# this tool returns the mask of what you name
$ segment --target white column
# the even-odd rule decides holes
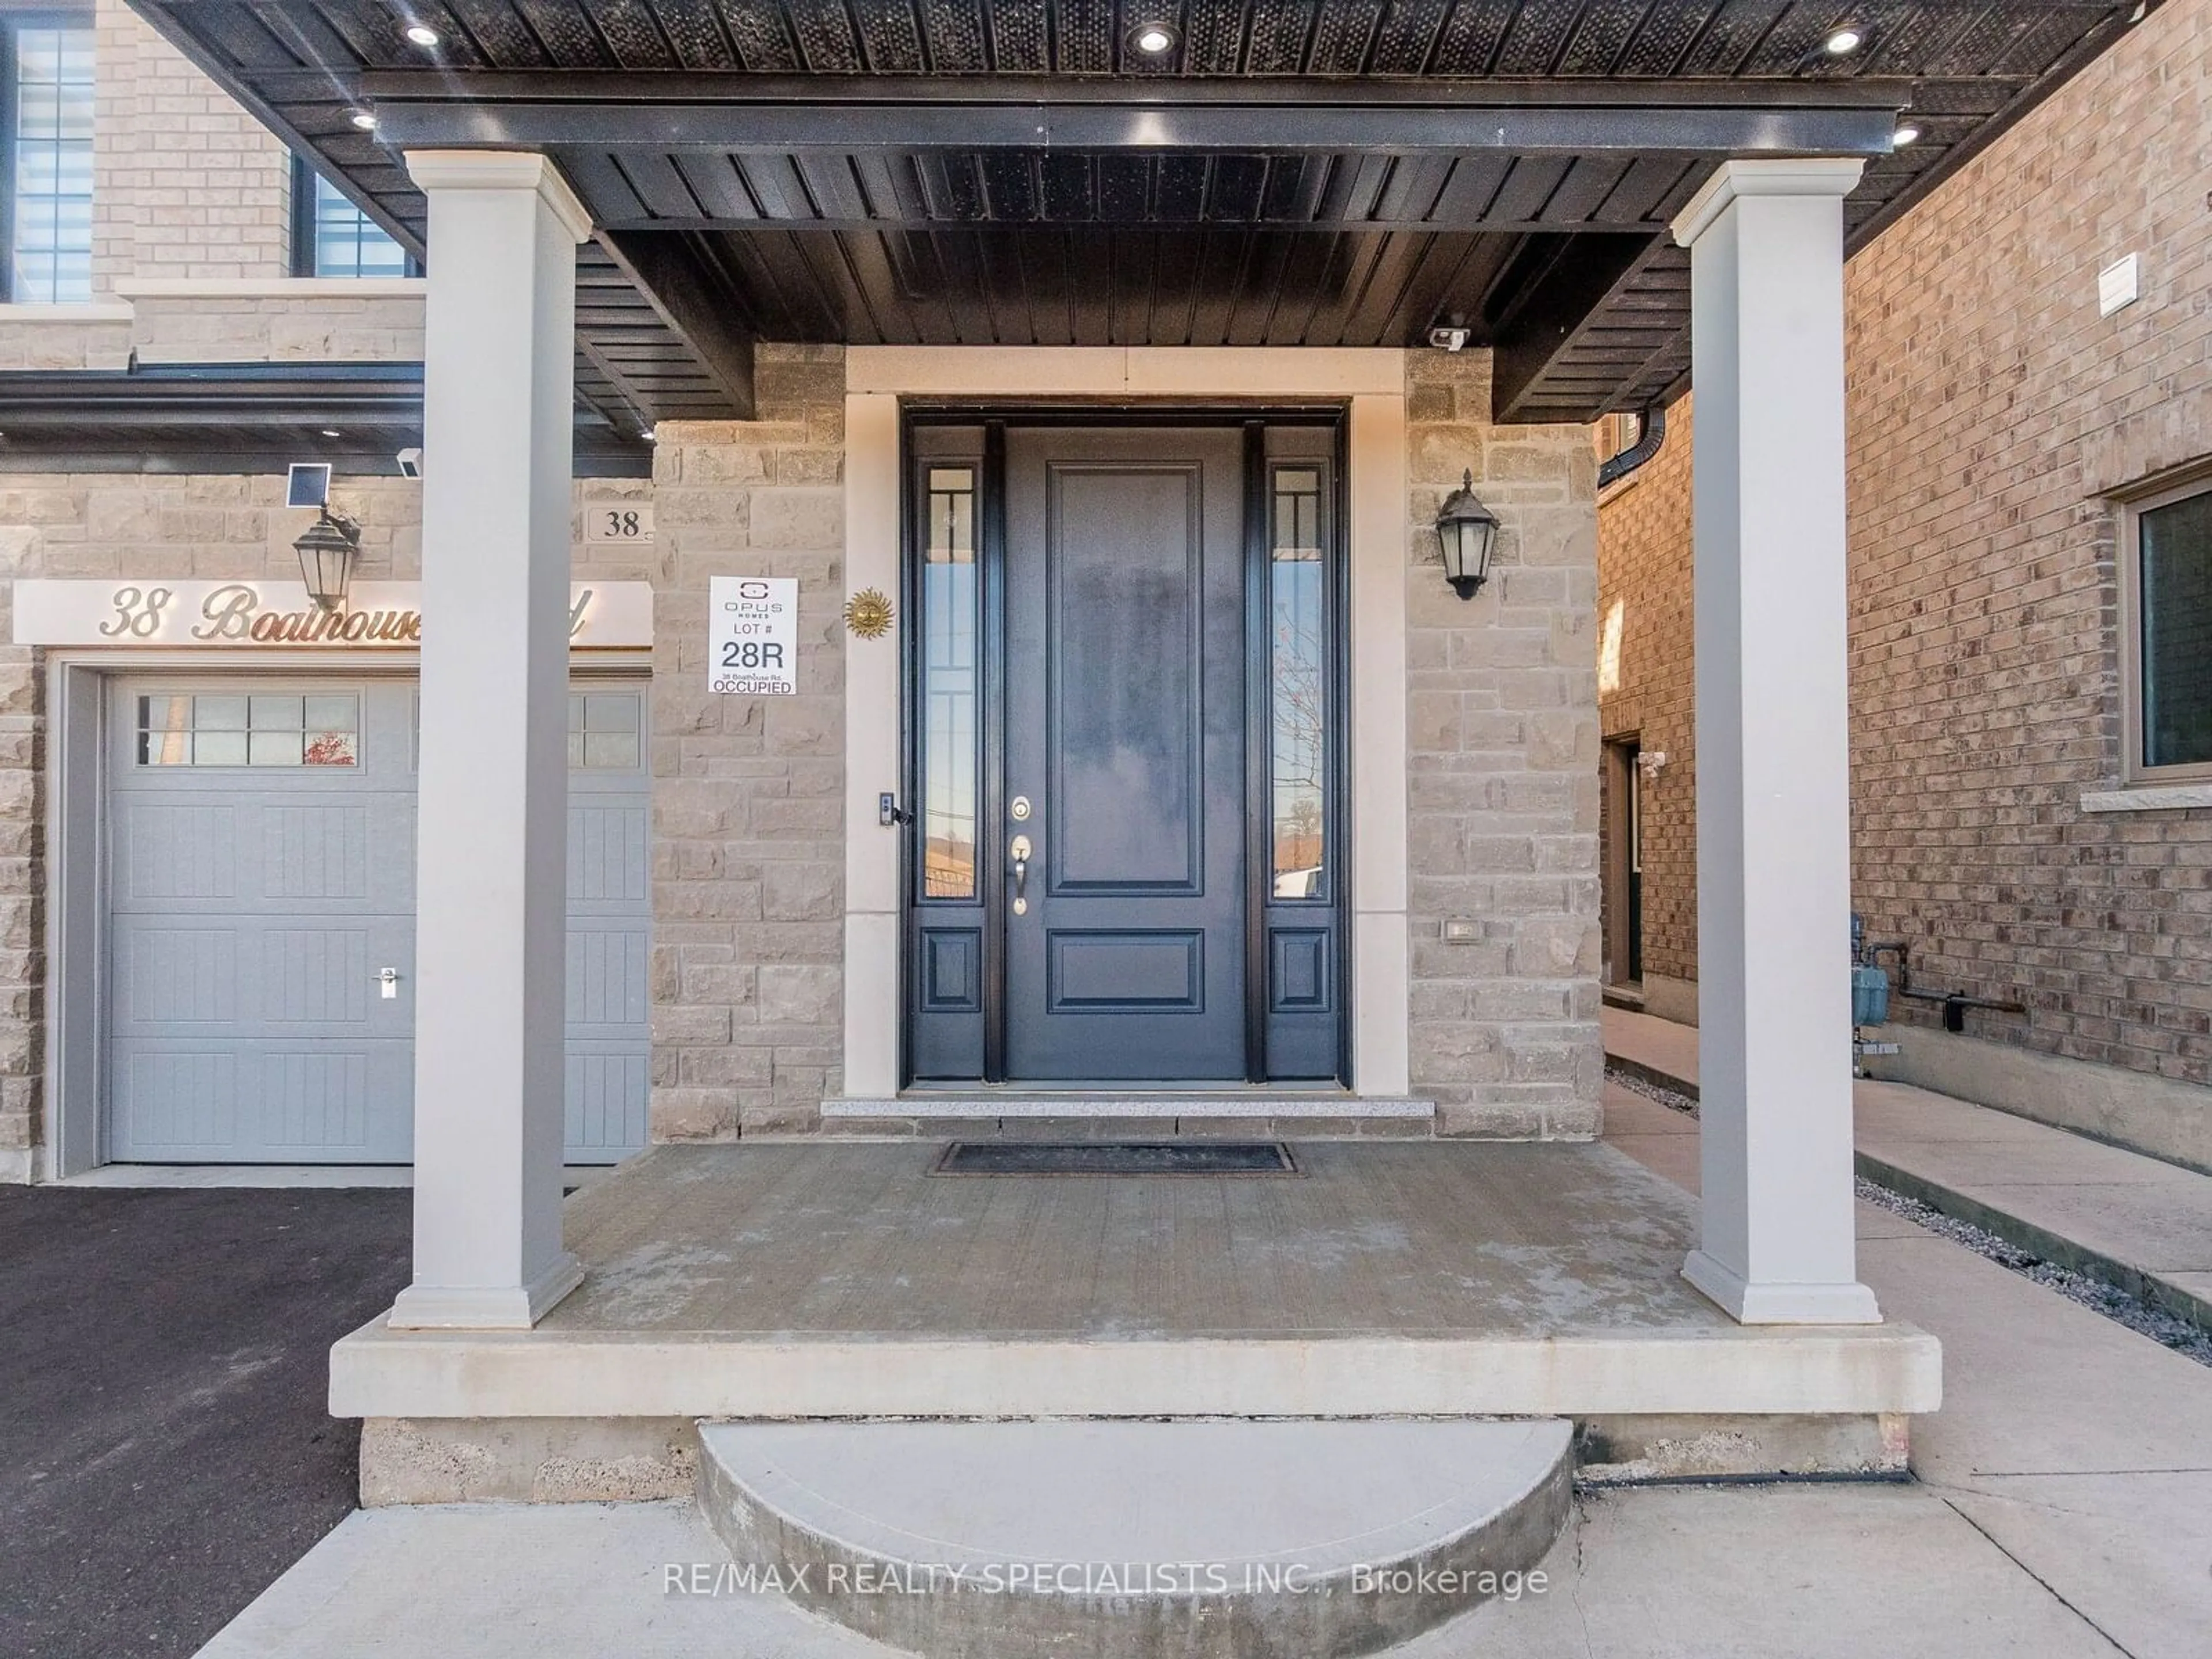
[[[422,532],[423,641],[420,699],[413,1283],[397,1299],[393,1326],[526,1329],[581,1279],[562,1237],[568,685],[575,246],[588,232],[588,217],[548,160],[517,153],[412,152],[406,163],[429,199]]]
[[[1351,945],[1353,975],[1352,1084],[1357,1095],[1400,1097],[1410,1092],[1410,944],[1408,908],[1407,636],[1407,403],[1401,392],[1351,398],[1349,441],[1352,799],[1355,830],[1351,842]]]
[[[1856,159],[1727,162],[1673,225],[1676,241],[1692,251],[1695,438],[1693,501],[1702,1186],[1702,1237],[1684,1273],[1699,1290],[1744,1323],[1872,1322],[1881,1316],[1855,1265],[1848,930],[1850,892],[1842,204],[1863,165]]]
[[[846,825],[843,1092],[847,1097],[891,1098],[900,1084],[900,854],[904,842],[897,830],[879,825],[878,795],[900,788],[901,655],[896,636],[873,644],[847,637],[845,672]],[[871,587],[894,596],[901,591],[899,398],[887,393],[848,393],[846,399],[846,565],[848,592]],[[911,619],[901,616],[894,626],[903,629]]]

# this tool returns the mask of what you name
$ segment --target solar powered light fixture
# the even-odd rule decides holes
[[[331,513],[328,501],[332,468],[329,463],[292,463],[287,472],[286,507],[316,510],[318,518],[293,544],[301,562],[304,584],[312,600],[320,609],[330,612],[343,609],[359,551],[360,527],[353,520]]]
[[[309,596],[318,608],[328,612],[343,609],[352,573],[359,556],[360,527],[353,520],[331,513],[326,505],[319,509],[318,518],[293,544],[301,562],[304,583]]]
[[[1462,599],[1471,599],[1486,582],[1500,520],[1474,495],[1470,470],[1464,474],[1462,486],[1447,497],[1439,511],[1437,522],[1446,580]]]

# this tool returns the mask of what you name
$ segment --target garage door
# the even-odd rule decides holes
[[[246,687],[119,682],[112,689],[109,725],[106,1158],[120,1161],[398,1163],[411,1157],[416,694],[408,683],[303,683]],[[590,684],[571,696],[566,1139],[570,1162],[613,1162],[644,1143],[647,1100],[647,795],[641,688]]]

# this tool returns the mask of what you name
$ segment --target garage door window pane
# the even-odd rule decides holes
[[[182,696],[139,697],[138,702],[138,761],[141,765],[189,765],[192,759],[192,699]]]
[[[138,760],[143,765],[240,766],[353,766],[358,763],[359,698],[354,695],[151,695],[138,698]]]
[[[582,693],[570,697],[568,744],[570,767],[581,769],[634,769],[641,764],[641,699],[635,693]]]
[[[191,764],[200,766],[242,766],[248,763],[248,735],[244,730],[232,731],[201,731],[191,738],[189,752]]]
[[[297,730],[289,731],[255,730],[249,734],[249,762],[255,766],[283,766],[296,767],[302,764],[301,735]]]
[[[351,696],[312,696],[304,699],[303,763],[311,766],[351,766],[357,763],[358,699]]]

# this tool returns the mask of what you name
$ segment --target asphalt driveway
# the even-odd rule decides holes
[[[390,1302],[408,1277],[408,1191],[134,1190],[0,1187],[0,1654],[36,1659],[190,1655],[354,1507],[358,1428],[325,1415],[327,1348]]]

